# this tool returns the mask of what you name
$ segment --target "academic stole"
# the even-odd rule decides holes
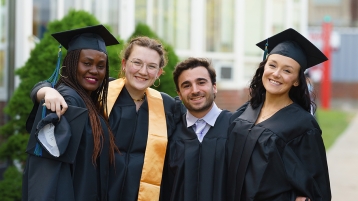
[[[149,121],[148,132],[148,136],[142,172],[139,189],[138,197],[138,201],[159,200],[160,188],[161,181],[167,144],[167,136],[166,121],[162,96],[161,96],[160,92],[147,87],[146,94],[148,105]],[[121,78],[116,80],[109,82],[107,102],[108,114],[108,118],[113,107],[115,102],[124,86],[126,80]]]

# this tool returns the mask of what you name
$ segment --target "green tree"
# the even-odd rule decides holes
[[[31,52],[30,57],[27,61],[24,66],[17,70],[16,73],[20,77],[21,81],[19,87],[15,90],[13,95],[4,110],[5,113],[10,116],[10,121],[0,128],[0,135],[6,140],[0,147],[0,158],[11,162],[16,160],[23,164],[27,156],[25,152],[29,135],[26,130],[25,126],[27,118],[32,108],[33,104],[29,96],[29,94],[33,86],[39,81],[48,79],[51,75],[55,68],[57,60],[57,55],[59,43],[51,36],[52,33],[99,24],[99,21],[92,15],[84,11],[79,11],[71,10],[63,19],[50,22],[47,27],[47,30],[44,36]],[[14,178],[18,176],[10,168],[11,172],[0,182],[0,196],[2,200],[8,195],[17,192],[21,196],[21,189],[18,191],[12,188],[19,185],[5,185],[11,181],[15,182],[19,180]],[[117,37],[117,38],[122,44],[108,48],[108,53],[110,69],[118,69],[120,64],[119,56],[118,55],[124,43]],[[62,47],[62,61],[66,54],[66,50]],[[8,199],[17,200],[14,196]],[[18,175],[22,175],[19,171]],[[21,178],[19,186],[21,186]],[[3,189],[7,187],[7,191]],[[109,30],[111,29],[107,26]]]
[[[130,39],[135,37],[138,36],[148,36],[148,37],[156,39],[162,42],[163,45],[168,54],[168,64],[165,66],[164,71],[165,71],[160,77],[160,86],[156,87],[153,86],[151,87],[159,91],[164,92],[172,96],[176,96],[177,95],[174,82],[172,73],[176,64],[180,61],[178,57],[175,53],[174,48],[159,38],[147,25],[140,23],[138,23],[136,27],[134,32],[130,38]],[[158,81],[156,81],[155,84],[158,84]]]
[[[21,201],[22,178],[22,174],[20,174],[16,167],[12,166],[8,168],[7,169],[4,174],[4,178],[0,183],[0,192],[1,200],[4,201]]]

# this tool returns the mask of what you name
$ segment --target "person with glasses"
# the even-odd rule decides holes
[[[109,124],[115,136],[115,143],[119,149],[120,153],[115,153],[115,168],[109,171],[110,182],[109,183],[109,192],[108,196],[109,200],[135,201],[136,200],[158,200],[161,193],[168,193],[161,190],[161,185],[167,184],[162,177],[163,173],[166,169],[164,163],[168,138],[175,129],[183,109],[179,98],[177,101],[168,95],[150,88],[163,72],[163,69],[167,62],[166,57],[166,52],[159,41],[146,37],[136,37],[131,40],[122,52],[122,67],[119,79],[116,79],[109,82],[107,102],[107,114],[109,118]],[[33,88],[31,97],[41,99],[45,99],[46,105],[51,109],[61,115],[65,112],[67,105],[58,92],[42,84],[38,84]],[[37,92],[40,87],[42,91],[41,95]]]

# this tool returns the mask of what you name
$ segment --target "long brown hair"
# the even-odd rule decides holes
[[[90,96],[88,94],[78,82],[76,77],[77,73],[77,69],[80,57],[81,49],[68,52],[64,59],[63,64],[64,68],[62,68],[61,76],[59,80],[56,85],[56,87],[63,83],[73,89],[78,93],[85,103],[88,113],[93,135],[94,147],[92,157],[92,163],[96,166],[96,161],[102,149],[104,140],[104,134],[99,117],[99,115],[103,117],[106,121],[106,125],[109,131],[109,137],[110,135],[109,143],[110,141],[109,150],[110,162],[113,163],[114,161],[114,152],[119,150],[118,149],[115,144],[114,136],[110,128],[108,123],[108,119],[105,114],[107,113],[107,104],[106,106],[107,98],[108,87],[109,77],[109,70],[108,57],[107,55],[106,70],[106,74],[104,80],[99,88],[92,92]]]

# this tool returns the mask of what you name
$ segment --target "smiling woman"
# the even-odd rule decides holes
[[[23,185],[23,200],[67,200],[71,201],[90,200],[107,200],[108,192],[108,172],[110,168],[110,163],[114,163],[115,151],[119,149],[115,146],[113,134],[109,128],[105,111],[107,97],[109,70],[106,46],[118,44],[117,40],[102,25],[99,25],[52,34],[68,51],[63,63],[61,76],[55,87],[71,108],[60,120],[54,113],[48,114],[44,119],[54,118],[53,123],[47,125],[54,130],[51,137],[45,138],[46,140],[40,143],[42,147],[33,151],[33,139],[37,136],[37,130],[42,121],[37,125],[41,109],[36,102],[27,122],[27,128],[31,135],[27,150],[29,154],[24,172]],[[69,140],[64,143],[61,129],[70,127]],[[57,148],[65,149],[60,155],[52,156],[50,150]],[[46,87],[39,90],[39,99],[44,98]],[[47,101],[43,104],[49,109],[56,106]],[[39,132],[51,133],[46,126]],[[82,119],[76,120],[84,111],[86,115]],[[54,137],[56,141],[48,141]],[[63,105],[66,110],[68,105]],[[66,125],[67,120],[71,123]],[[45,151],[37,151],[40,149]]]
[[[122,70],[125,74],[126,85],[125,85],[133,100],[134,99],[140,99],[144,94],[146,89],[152,85],[153,85],[154,81],[159,78],[163,71],[164,70],[158,66],[163,65],[162,56],[158,54],[157,50],[136,44],[136,40],[130,47],[130,54],[124,54],[122,61]],[[138,110],[141,104],[142,103],[137,101],[136,104]]]
[[[294,60],[288,57],[283,56],[278,54],[273,54],[268,58],[264,68],[264,73],[262,79],[263,84],[267,92],[271,94],[279,95],[288,94],[291,86],[298,86],[299,81],[298,80],[298,76],[300,69],[299,64]]]
[[[78,64],[77,73],[77,80],[79,83],[89,95],[94,91],[99,88],[99,87],[102,83],[105,77],[106,73],[107,60],[107,56],[105,53],[95,50],[89,49],[85,49],[81,51]]]
[[[228,200],[296,200],[294,198],[312,200],[331,200],[331,194],[325,150],[321,135],[322,131],[315,119],[311,114],[311,106],[316,106],[311,101],[304,72],[308,68],[327,60],[324,54],[302,35],[292,29],[288,29],[257,44],[262,49],[269,54],[268,58],[261,62],[250,84],[250,101],[239,109],[245,111],[232,121],[229,129],[228,150],[227,159],[229,163],[228,184]]]
[[[111,168],[105,178],[109,175],[109,183],[103,185],[108,187],[108,200],[116,200],[131,201],[147,199],[158,200],[160,194],[162,200],[166,200],[170,191],[160,188],[171,188],[169,175],[163,172],[168,171],[164,163],[168,138],[172,135],[181,116],[182,104],[168,95],[150,88],[162,73],[167,62],[166,57],[166,52],[159,41],[146,37],[136,37],[131,40],[122,52],[122,71],[119,78],[106,83],[108,70],[102,85],[108,84],[108,100],[104,92],[101,100],[106,108],[106,115],[115,137],[115,143],[120,152],[115,154],[114,158],[115,168]],[[94,61],[87,64],[86,58],[83,67],[76,72],[82,75],[77,79],[81,80],[84,89],[91,90],[92,85],[98,84],[96,79],[101,77],[97,76],[100,69],[102,57],[100,53],[95,56],[85,53]],[[59,93],[53,89],[46,87],[47,85],[40,84],[32,90],[37,99],[45,99],[46,105],[50,106],[52,111],[64,112],[59,108],[66,108],[67,104]],[[98,97],[95,91],[91,93],[91,97]]]

